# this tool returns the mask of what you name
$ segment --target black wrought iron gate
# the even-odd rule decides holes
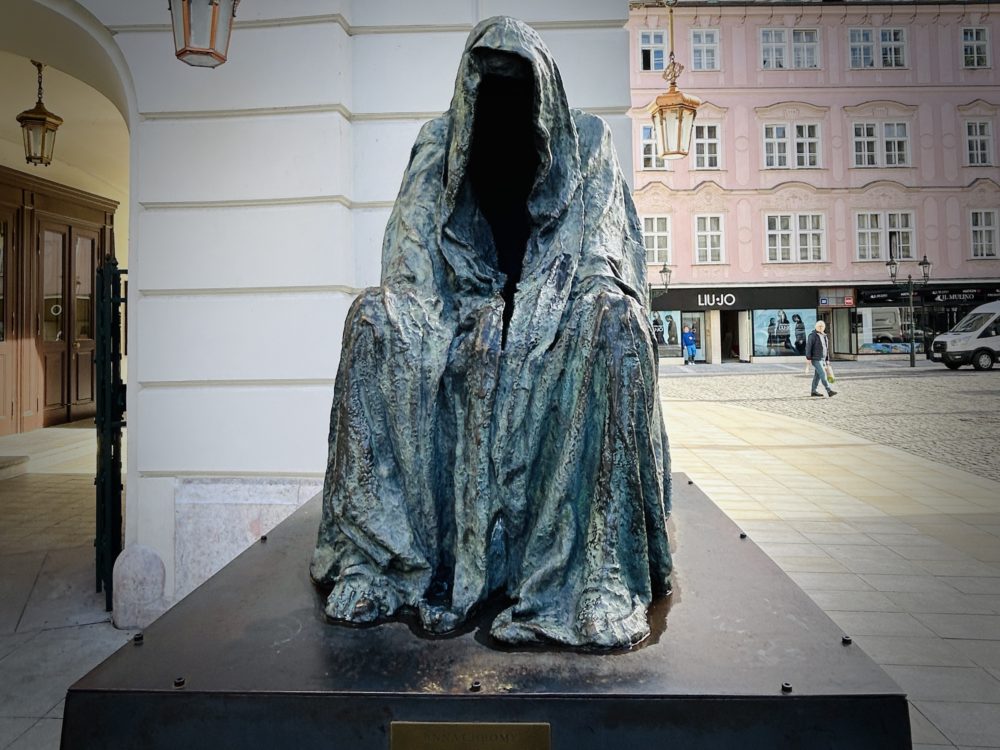
[[[95,364],[97,385],[96,406],[97,453],[96,492],[96,590],[105,592],[107,610],[111,612],[113,597],[112,573],[115,561],[122,548],[122,430],[125,426],[124,418],[126,402],[125,385],[121,378],[122,338],[122,278],[128,270],[119,268],[117,260],[108,254],[96,272],[97,291]]]

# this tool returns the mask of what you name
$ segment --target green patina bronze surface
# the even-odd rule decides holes
[[[323,516],[310,573],[318,584],[331,587],[325,613],[337,622],[371,623],[411,610],[433,634],[455,630],[493,593],[504,594],[513,602],[493,620],[491,635],[505,643],[552,642],[573,646],[615,648],[636,643],[648,634],[647,609],[654,596],[668,592],[671,563],[665,529],[670,503],[668,444],[659,407],[655,345],[645,312],[645,256],[638,219],[603,119],[569,108],[555,61],[535,31],[517,20],[493,17],[473,29],[461,60],[450,110],[421,128],[384,238],[382,284],[359,295],[347,318],[332,410]]]

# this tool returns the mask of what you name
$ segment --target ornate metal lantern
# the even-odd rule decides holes
[[[226,62],[233,23],[240,0],[168,0],[168,6],[170,10],[177,58],[190,65],[200,67],[216,67]]]
[[[37,102],[33,108],[20,113],[16,118],[22,128],[26,160],[28,164],[47,166],[52,162],[56,130],[63,123],[63,119],[48,111],[43,104],[42,70],[45,65],[33,60],[32,64],[38,69],[38,85]]]
[[[667,92],[658,96],[646,109],[652,117],[659,158],[674,159],[685,157],[689,153],[694,121],[701,102],[699,98],[680,91],[675,83],[685,67],[676,61],[674,53],[673,6],[677,0],[667,0],[669,11],[669,61],[662,76],[669,82],[669,88]]]

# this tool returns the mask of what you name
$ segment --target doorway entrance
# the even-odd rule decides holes
[[[687,325],[695,336],[696,350],[695,360],[704,362],[706,358],[704,347],[706,342],[705,335],[706,314],[702,311],[696,312],[683,312],[681,317],[682,321],[682,328]]]
[[[742,360],[740,345],[740,311],[725,309],[720,311],[721,352],[722,362]]]
[[[12,170],[0,167],[0,400],[0,434],[18,433],[95,416],[95,275],[102,256],[111,249],[111,235],[117,203]]]

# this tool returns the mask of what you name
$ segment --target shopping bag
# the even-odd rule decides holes
[[[835,375],[830,364],[825,362],[824,367],[825,373],[827,377],[828,382],[832,384],[836,381]]]

